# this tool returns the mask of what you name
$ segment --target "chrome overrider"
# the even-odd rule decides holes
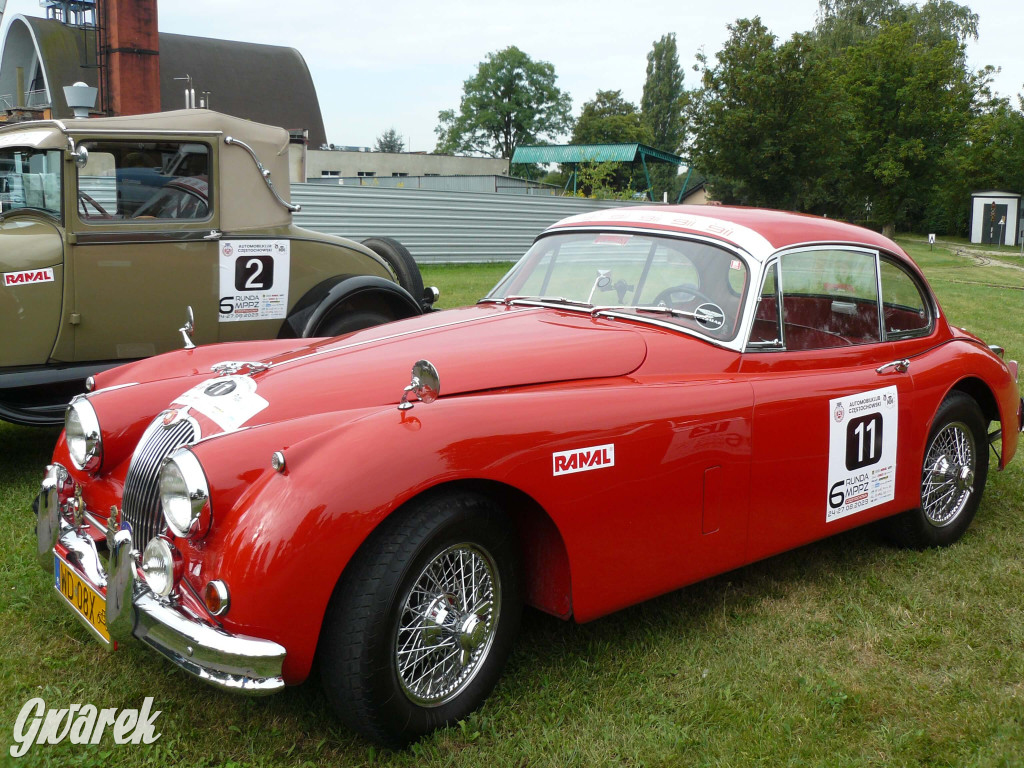
[[[229,633],[197,620],[176,605],[173,598],[162,598],[152,592],[138,574],[140,553],[133,543],[130,527],[107,531],[108,561],[105,568],[94,541],[84,529],[80,493],[65,467],[54,463],[48,467],[36,501],[37,556],[42,567],[52,575],[54,567],[54,550],[58,542],[68,550],[68,560],[82,578],[105,594],[107,629],[112,640],[124,641],[133,636],[150,646],[191,674],[217,687],[253,695],[270,694],[283,688],[282,667],[286,652],[284,647],[272,641]]]

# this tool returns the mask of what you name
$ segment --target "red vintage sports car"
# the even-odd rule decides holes
[[[550,227],[491,293],[476,306],[418,317],[336,338],[224,344],[183,350],[100,373],[72,404],[37,500],[38,553],[57,590],[101,641],[112,645],[134,636],[197,677],[224,689],[262,695],[305,680],[317,655],[324,684],[339,716],[371,739],[397,745],[464,717],[483,702],[500,675],[525,604],[579,623],[785,550],[882,518],[894,538],[911,547],[947,546],[962,536],[981,502],[992,447],[1000,469],[1014,456],[1023,421],[1015,363],[970,334],[949,325],[919,269],[895,243],[872,232],[837,222],[787,213],[720,207],[636,207],[572,217]]]

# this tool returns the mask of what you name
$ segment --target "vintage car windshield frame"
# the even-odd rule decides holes
[[[599,316],[633,320],[690,334],[720,346],[736,348],[739,339],[743,338],[748,315],[753,278],[759,273],[757,262],[740,249],[718,239],[692,234],[645,228],[606,226],[585,226],[557,229],[540,235],[530,249],[480,302],[545,306]],[[523,272],[526,262],[540,260],[548,251],[538,251],[536,247],[551,239],[571,236],[605,234],[612,236],[622,235],[642,237],[651,241],[644,266],[636,285],[630,287],[635,301],[642,294],[659,244],[671,243],[682,244],[689,243],[721,252],[721,259],[729,259],[731,268],[743,269],[744,287],[732,303],[735,318],[727,336],[701,331],[702,314],[691,311],[634,303],[598,302],[598,295],[592,291],[588,301],[554,295],[521,295],[510,291],[513,281]],[[681,249],[677,249],[681,256],[693,262],[692,258]],[[732,291],[732,286],[727,284],[727,290]],[[554,258],[548,269],[554,266]]]

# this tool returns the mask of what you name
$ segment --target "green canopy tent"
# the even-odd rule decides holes
[[[580,163],[619,162],[633,164],[639,161],[643,168],[648,190],[652,187],[647,165],[648,161],[673,164],[678,167],[687,162],[679,156],[639,143],[619,144],[534,145],[520,146],[516,148],[510,164],[543,164],[556,163],[572,166],[571,178],[574,194],[577,187],[577,168]],[[680,195],[688,186],[693,167],[689,167]]]

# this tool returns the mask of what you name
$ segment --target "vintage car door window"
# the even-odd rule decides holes
[[[932,318],[921,288],[916,280],[901,266],[886,259],[881,259],[881,272],[883,318],[886,336],[890,340],[927,335],[931,329]]]
[[[787,350],[818,349],[879,342],[877,254],[854,250],[821,248],[790,252],[781,256],[781,277],[784,343]]]
[[[113,141],[82,141],[89,153],[88,163],[78,173],[77,207],[80,221],[91,224],[106,224],[112,221],[160,219],[166,220],[202,221],[210,218],[210,150],[207,145],[196,143]]]
[[[0,148],[0,213],[25,208],[42,210],[59,217],[62,211],[61,196],[61,175],[63,160],[61,150],[43,150],[15,147]]]

